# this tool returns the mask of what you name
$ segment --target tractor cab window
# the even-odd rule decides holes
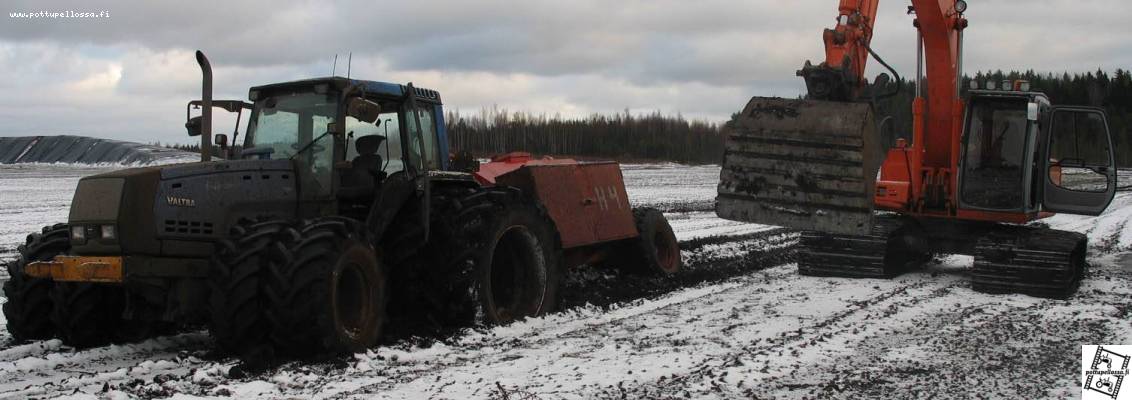
[[[358,120],[350,115],[345,118],[345,131],[349,140],[347,149],[346,160],[353,160],[359,155],[356,144],[358,139],[367,136],[378,136],[382,137],[376,154],[382,158],[382,170],[388,175],[404,169],[404,164],[402,160],[401,137],[401,120],[399,113],[401,106],[396,102],[390,102],[378,101],[383,111],[375,123],[369,123]]]
[[[409,106],[405,105],[406,124],[409,134],[409,143],[407,143],[411,163],[419,170],[440,170],[440,164],[435,117],[433,105],[422,102],[418,102],[415,110]],[[420,127],[416,126],[419,119]]]
[[[1031,123],[1027,117],[1028,102],[1024,99],[974,99],[969,107],[967,126],[965,132],[961,191],[963,202],[974,207],[999,210],[1018,210],[1024,207],[1026,160],[1028,137],[1030,133]]]
[[[256,102],[248,129],[250,148],[244,150],[244,154],[251,154],[274,159],[297,159],[300,165],[305,165],[314,178],[315,182],[321,186],[319,193],[327,193],[330,187],[333,161],[333,136],[327,133],[337,114],[337,100],[333,94],[298,93],[275,95]]]

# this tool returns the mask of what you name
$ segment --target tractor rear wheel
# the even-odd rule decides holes
[[[628,240],[620,249],[620,254],[614,256],[620,266],[632,272],[665,276],[671,276],[679,273],[682,267],[682,261],[678,241],[673,230],[661,211],[650,207],[641,207],[633,210],[634,219],[639,236]]]
[[[471,189],[447,200],[447,204],[438,205],[437,218],[434,218],[434,235],[429,250],[452,255],[447,263],[440,263],[464,285],[450,285],[452,294],[474,302],[477,309],[473,318],[481,323],[502,324],[528,317],[543,315],[555,309],[562,265],[561,242],[556,226],[544,207],[515,188],[505,187]],[[468,314],[456,317],[466,321]]]
[[[67,224],[57,224],[42,228],[41,232],[28,235],[25,244],[18,247],[19,258],[7,264],[8,279],[3,285],[3,290],[6,300],[2,308],[7,321],[7,328],[16,341],[47,339],[55,335],[56,329],[51,319],[53,304],[51,294],[54,282],[48,279],[26,277],[23,273],[24,268],[28,263],[53,259],[56,255],[65,254],[70,250],[69,230]]]
[[[220,350],[254,361],[270,355],[270,346],[266,346],[267,340],[267,325],[265,317],[266,304],[262,290],[264,273],[270,267],[283,261],[277,257],[276,249],[279,244],[279,232],[290,223],[277,219],[259,219],[254,221],[244,220],[232,228],[229,239],[218,242],[216,253],[211,262],[209,307],[211,315],[209,329]]]
[[[376,250],[366,241],[355,220],[339,217],[328,217],[307,221],[300,225],[286,229],[283,234],[282,257],[287,262],[273,265],[266,290],[271,306],[268,312],[268,319],[272,325],[270,338],[280,352],[298,356],[308,356],[326,353],[360,352],[375,345],[381,334],[385,324],[387,285],[385,273]]]

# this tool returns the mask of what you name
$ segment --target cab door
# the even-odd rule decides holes
[[[420,223],[423,230],[423,242],[428,241],[430,233],[430,214],[431,188],[429,164],[430,155],[426,150],[426,143],[417,102],[417,91],[411,82],[406,85],[407,98],[405,114],[407,121],[408,134],[405,142],[404,149],[409,171],[414,180],[419,197],[420,207]]]
[[[1043,206],[1045,210],[1054,212],[1085,215],[1099,215],[1105,210],[1115,196],[1117,171],[1115,164],[1115,155],[1106,115],[1102,109],[1087,107],[1054,107],[1048,121],[1048,134],[1045,142],[1043,184]]]

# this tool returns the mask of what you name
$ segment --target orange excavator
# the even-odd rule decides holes
[[[870,86],[863,75],[870,55],[887,69],[888,65],[870,48],[879,0],[841,0],[835,28],[824,30],[825,61],[813,66],[808,60],[798,74],[806,80],[806,99],[752,97],[727,135],[716,208],[721,218],[801,229],[798,269],[802,275],[882,278],[895,276],[930,259],[933,254],[973,254],[972,288],[989,293],[1022,293],[1040,297],[1067,298],[1075,292],[1084,274],[1087,237],[1078,233],[1054,230],[1033,222],[1059,212],[1097,216],[1107,208],[1117,190],[1113,148],[1105,112],[1097,108],[1054,105],[1025,81],[971,82],[966,95],[961,95],[967,3],[961,0],[913,0],[908,8],[918,32],[911,140],[892,136],[892,118],[876,118],[876,100],[894,93],[881,93],[886,87],[904,87],[882,73]]]

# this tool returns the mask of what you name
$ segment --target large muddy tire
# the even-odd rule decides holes
[[[384,269],[374,248],[367,242],[356,221],[340,217],[328,217],[308,221],[285,230],[278,248],[286,262],[272,265],[266,290],[271,306],[268,313],[271,328],[271,340],[279,351],[290,355],[305,356],[363,351],[375,345],[384,328],[387,284]]]
[[[562,264],[561,243],[555,224],[542,205],[526,196],[518,189],[506,187],[469,189],[446,200],[447,204],[437,205],[438,214],[433,225],[436,231],[427,250],[452,256],[444,267],[456,283],[448,288],[455,296],[465,294],[464,299],[473,301],[472,313],[464,312],[461,319],[474,318],[478,323],[503,324],[524,318],[542,315],[554,310],[557,303]]]
[[[276,219],[260,219],[255,221],[242,221],[232,228],[229,239],[220,242],[211,263],[209,308],[211,315],[209,329],[220,350],[239,356],[247,361],[269,357],[271,348],[267,345],[268,327],[265,316],[267,305],[262,291],[265,272],[282,261],[275,250],[279,240],[279,232],[289,224],[285,221]]]
[[[121,287],[102,284],[69,282],[56,282],[51,294],[54,306],[51,316],[63,343],[76,348],[86,348],[104,345],[117,340],[119,331],[123,327],[122,314],[124,310],[124,293]]]
[[[43,228],[41,233],[28,234],[25,244],[18,247],[19,258],[7,264],[8,280],[2,285],[6,301],[3,305],[3,312],[7,321],[7,328],[15,340],[20,341],[44,339],[54,336],[56,330],[51,318],[53,306],[51,294],[54,283],[50,279],[30,278],[23,274],[24,267],[30,262],[49,260],[58,255],[67,253],[70,249],[69,232],[66,224],[58,224]]]
[[[682,260],[678,242],[673,230],[661,211],[648,207],[641,207],[633,210],[634,221],[640,236],[627,240],[614,257],[620,266],[631,272],[666,276],[676,275],[683,268]]]

